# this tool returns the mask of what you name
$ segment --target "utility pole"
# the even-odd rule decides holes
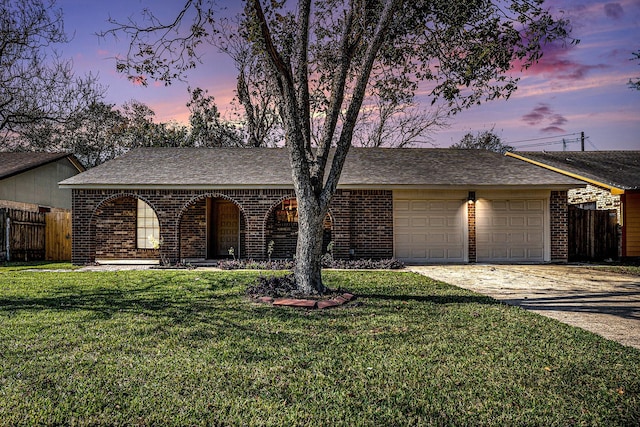
[[[581,151],[585,151],[585,135],[583,130],[581,133]]]

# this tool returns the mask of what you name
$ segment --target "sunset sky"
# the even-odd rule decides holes
[[[466,133],[494,129],[503,141],[523,150],[563,150],[562,140],[567,141],[567,150],[580,150],[579,134],[584,131],[586,138],[585,150],[609,150],[640,149],[640,91],[630,89],[627,84],[630,78],[640,78],[640,61],[631,61],[632,53],[640,49],[640,0],[624,0],[615,2],[597,1],[552,0],[545,3],[554,13],[562,13],[572,21],[573,35],[581,41],[576,47],[548,46],[541,61],[522,75],[518,90],[509,100],[496,100],[460,113],[451,119],[451,127],[434,134],[434,146],[446,147],[458,141]],[[188,99],[187,87],[201,87],[213,95],[219,108],[224,111],[232,98],[235,85],[235,70],[230,60],[212,48],[204,52],[203,64],[190,74],[187,82],[178,82],[168,87],[161,83],[152,83],[147,87],[136,86],[115,71],[115,56],[123,54],[128,46],[127,40],[99,39],[94,33],[111,28],[107,21],[110,16],[121,21],[137,16],[145,6],[161,17],[173,18],[183,2],[179,0],[112,0],[106,1],[58,0],[57,4],[63,11],[66,31],[73,36],[72,42],[60,49],[65,57],[72,57],[76,73],[98,73],[101,83],[108,88],[106,101],[119,106],[133,98],[148,105],[156,112],[156,121],[186,121],[189,114],[185,105]],[[430,100],[426,94],[419,96],[425,106],[429,106]],[[239,9],[239,1],[227,1],[232,9]]]

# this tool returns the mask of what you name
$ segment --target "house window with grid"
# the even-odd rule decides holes
[[[156,249],[159,243],[159,224],[157,216],[152,208],[147,203],[139,199],[137,201],[137,247],[140,249]]]

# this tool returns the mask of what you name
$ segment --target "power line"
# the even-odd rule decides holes
[[[565,139],[553,141],[549,141],[522,145],[518,147],[519,149],[523,148],[542,147],[546,146],[563,144],[563,145],[571,143],[576,143],[580,142],[580,138],[575,138],[571,139]]]
[[[575,138],[571,139],[565,139],[553,141],[549,141],[530,144],[521,145],[518,149],[527,148],[532,148],[550,146],[563,144],[561,145],[565,146],[569,144],[580,143],[582,138]],[[585,137],[585,141],[592,147],[593,151],[601,151],[592,141],[589,136]]]
[[[553,136],[536,138],[521,140],[509,142],[505,143],[508,145],[517,144],[522,142],[539,141],[539,140],[554,139],[561,138],[567,136],[579,135],[581,133],[577,132],[561,135],[555,135]]]

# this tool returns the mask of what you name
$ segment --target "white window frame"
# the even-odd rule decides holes
[[[149,204],[140,199],[137,199],[137,249],[157,249],[160,241],[159,236],[159,222],[156,214]]]

